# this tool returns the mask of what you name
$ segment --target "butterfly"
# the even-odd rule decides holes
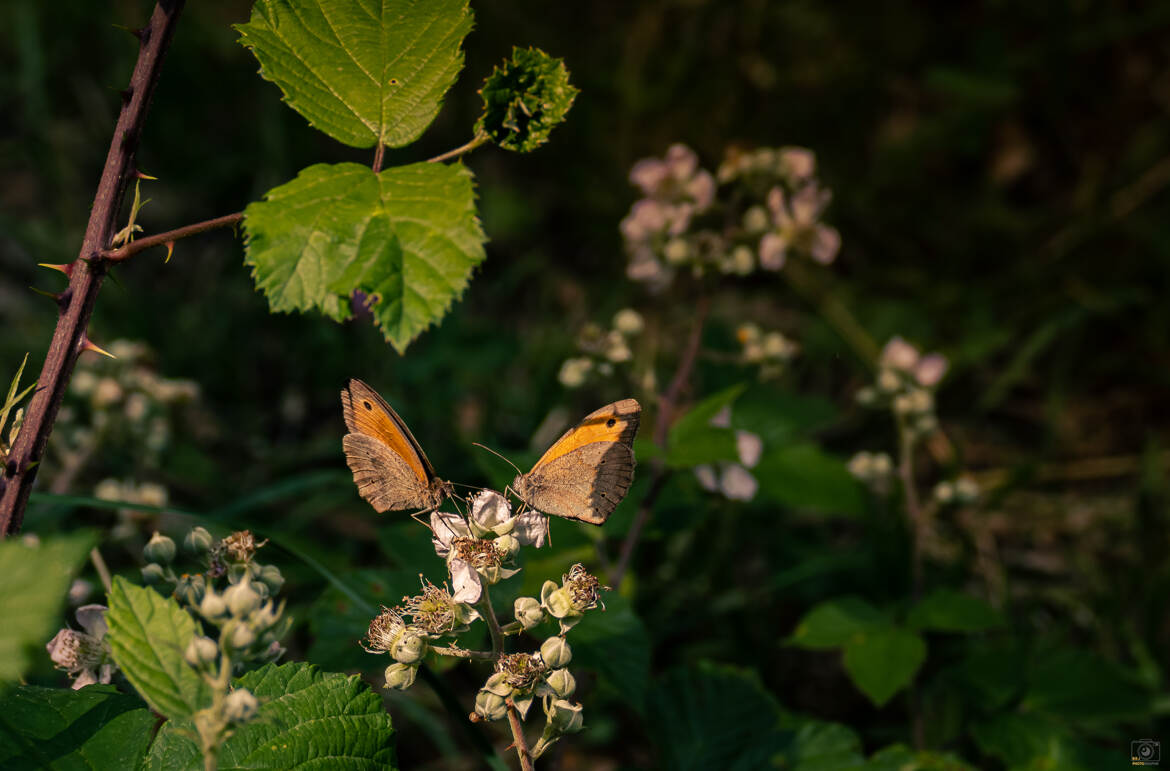
[[[415,517],[438,509],[454,492],[451,484],[438,478],[426,455],[404,422],[388,403],[362,380],[352,379],[341,392],[344,420],[350,432],[343,437],[343,448],[360,495],[379,512],[415,509]]]
[[[632,483],[635,461],[632,444],[639,425],[641,408],[635,399],[625,399],[607,405],[591,413],[563,435],[545,452],[528,473],[516,476],[511,485],[512,491],[529,506],[544,513],[597,525],[602,525],[624,497]]]

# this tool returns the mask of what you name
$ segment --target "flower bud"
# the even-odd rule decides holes
[[[176,552],[176,545],[172,539],[155,531],[144,549],[144,558],[149,563],[169,564],[174,559]]]
[[[206,593],[199,606],[199,612],[206,619],[213,622],[227,614],[228,608],[224,598],[212,589]]]
[[[517,621],[522,625],[525,630],[529,630],[540,624],[545,619],[545,614],[538,600],[533,597],[522,596],[516,599],[514,603],[514,614]]]
[[[558,619],[573,618],[581,616],[581,612],[574,607],[572,595],[566,587],[558,587],[549,580],[542,589],[542,606],[549,614]],[[551,583],[553,587],[553,591],[545,591]]]
[[[258,577],[260,582],[266,585],[270,595],[278,594],[284,585],[284,579],[279,568],[275,565],[269,564],[262,567]]]
[[[229,635],[226,625],[224,634],[233,650],[242,650],[246,649],[256,641],[256,634],[247,624],[236,622],[232,627]]]
[[[399,638],[390,651],[391,656],[399,663],[410,665],[414,665],[421,661],[427,650],[426,641],[418,634],[412,630],[408,629]]]
[[[506,534],[494,539],[494,543],[501,556],[501,560],[505,562],[513,560],[518,552],[520,547],[520,542],[513,534]]]
[[[475,701],[475,712],[486,720],[498,720],[504,718],[507,712],[507,707],[505,698],[489,691],[483,690],[478,692]]]
[[[227,566],[226,574],[229,584],[234,585],[250,580],[252,576],[249,563],[233,563]]]
[[[546,716],[549,727],[558,733],[563,734],[575,733],[583,729],[583,720],[582,705],[574,704],[562,699],[557,699],[546,707]]]
[[[553,669],[558,669],[568,665],[572,657],[571,648],[563,636],[555,636],[546,639],[540,648],[541,658],[547,666]]]
[[[195,527],[185,536],[183,545],[185,550],[195,555],[200,556],[207,553],[209,551],[214,540],[209,532],[204,527]]]
[[[233,723],[245,723],[257,715],[260,706],[257,698],[247,689],[237,688],[227,695],[224,702],[224,716]]]
[[[637,335],[644,329],[644,321],[641,315],[636,310],[629,308],[623,308],[616,313],[613,319],[614,328],[623,334],[628,335]]]
[[[162,566],[153,562],[144,566],[141,570],[142,577],[145,584],[150,585],[155,585],[161,583],[165,580],[165,572]]]
[[[876,380],[876,386],[879,391],[889,394],[895,392],[900,389],[902,383],[901,379],[896,372],[890,369],[882,369],[879,373]]]
[[[250,582],[242,582],[229,587],[224,593],[223,597],[233,617],[242,618],[250,614],[259,606],[261,599],[260,595],[253,589]]]
[[[386,688],[401,690],[405,690],[411,687],[415,680],[417,673],[417,666],[412,666],[401,663],[396,663],[389,666],[385,671]]]
[[[562,698],[566,698],[574,692],[576,685],[574,676],[565,668],[554,669],[547,677],[546,683],[556,696]]]
[[[191,606],[198,606],[201,602],[206,590],[206,583],[203,575],[197,574],[195,575],[182,575],[177,583],[174,594],[177,599]]]
[[[218,647],[214,641],[207,637],[201,636],[194,636],[184,652],[184,657],[187,663],[194,668],[199,669],[206,664],[214,661],[218,655]]]

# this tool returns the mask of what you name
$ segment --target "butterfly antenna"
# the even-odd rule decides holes
[[[474,441],[472,444],[493,454],[501,458],[515,469],[518,474],[523,474],[522,470],[515,466],[515,464],[509,459],[493,449]]]

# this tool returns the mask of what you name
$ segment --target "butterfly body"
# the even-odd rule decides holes
[[[343,448],[360,495],[379,512],[413,509],[425,513],[435,510],[454,492],[451,484],[438,478],[425,453],[404,422],[382,397],[362,381],[353,378],[341,393],[344,417],[349,432],[343,439]]]
[[[605,406],[591,413],[554,443],[527,474],[519,474],[510,487],[523,502],[544,513],[594,524],[602,525],[624,497],[632,483],[635,461],[632,443],[640,421],[640,406],[635,399],[625,399]]]

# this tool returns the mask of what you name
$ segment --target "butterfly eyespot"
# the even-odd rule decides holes
[[[373,405],[368,401],[363,401],[363,406],[368,410],[373,410]]]
[[[616,424],[616,420],[613,418],[611,418],[607,421],[606,426],[608,427],[612,427]]]

